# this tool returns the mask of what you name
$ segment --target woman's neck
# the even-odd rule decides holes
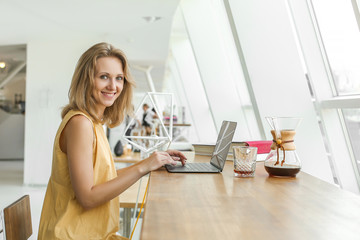
[[[96,112],[95,110],[97,118],[101,121],[102,119],[103,121],[104,111],[105,113],[105,108],[103,109],[96,109]]]

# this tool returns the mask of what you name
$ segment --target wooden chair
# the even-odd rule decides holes
[[[7,207],[3,210],[4,214],[4,220],[6,239],[9,240],[24,240],[29,238],[32,234],[32,223],[31,219],[30,200],[29,195],[25,195]]]

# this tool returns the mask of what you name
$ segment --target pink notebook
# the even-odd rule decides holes
[[[269,153],[271,150],[271,146],[273,142],[274,141],[265,141],[261,140],[263,141],[247,141],[245,142],[249,144],[249,146],[255,147],[259,148],[258,149],[257,153],[260,154]]]

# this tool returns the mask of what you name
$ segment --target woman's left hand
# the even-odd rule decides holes
[[[187,159],[180,151],[174,150],[168,149],[170,150],[165,151],[172,157],[173,160],[177,161],[181,161],[182,165],[185,165]]]

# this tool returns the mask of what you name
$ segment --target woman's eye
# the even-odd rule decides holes
[[[116,79],[120,81],[124,79],[123,78],[122,76],[118,76]]]
[[[108,79],[108,76],[106,75],[102,75],[101,74],[100,79],[106,79],[104,80]]]

